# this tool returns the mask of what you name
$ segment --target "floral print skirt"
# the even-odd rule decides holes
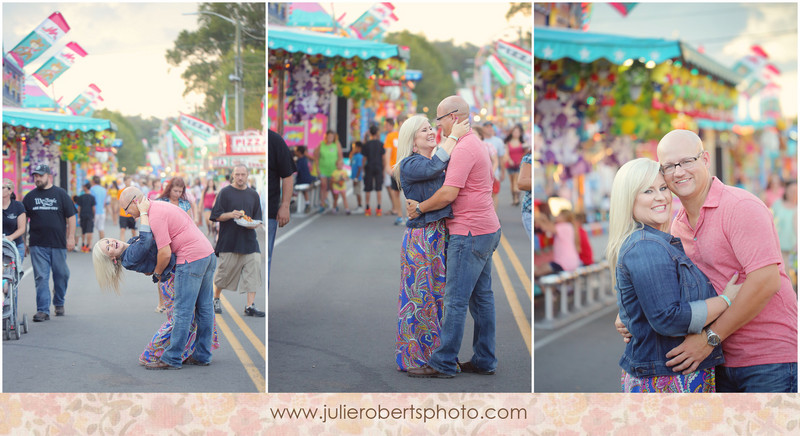
[[[623,392],[628,393],[712,393],[716,392],[715,385],[715,368],[711,367],[703,370],[699,370],[687,375],[678,374],[669,376],[641,377],[634,377],[622,369],[621,381]]]
[[[428,361],[432,353],[440,344],[440,334],[444,302],[447,234],[445,220],[441,219],[422,228],[407,228],[403,240],[401,251],[401,284],[398,305],[398,330],[396,342],[396,362],[399,370],[403,371],[424,366]]]

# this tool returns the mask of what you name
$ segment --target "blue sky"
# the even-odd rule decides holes
[[[770,56],[770,61],[782,71],[778,84],[782,87],[781,105],[785,115],[797,116],[797,98],[798,86],[797,3],[639,3],[625,18],[608,4],[596,3],[593,8],[589,32],[645,37],[655,37],[681,40],[696,48],[703,47],[706,54],[724,66],[731,67],[740,58],[750,53],[750,45],[760,45]]]

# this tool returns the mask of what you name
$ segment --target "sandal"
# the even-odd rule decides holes
[[[160,307],[158,306],[153,310],[157,313],[164,313],[166,309],[165,307]]]

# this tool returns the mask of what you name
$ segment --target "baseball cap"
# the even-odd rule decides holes
[[[50,174],[50,169],[48,165],[41,163],[36,165],[35,165],[33,169],[32,174]]]

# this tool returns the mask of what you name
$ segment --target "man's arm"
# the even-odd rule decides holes
[[[279,227],[282,227],[289,223],[290,219],[290,212],[291,194],[293,190],[293,176],[282,178],[282,201],[277,215],[277,219]]]
[[[172,253],[171,249],[169,245],[166,245],[157,251],[157,263],[154,272],[159,275],[163,273],[164,269],[168,266]]]
[[[777,264],[771,264],[751,272],[747,276],[733,304],[714,322],[708,326],[724,340],[753,319],[761,312],[769,301],[780,289],[780,274]],[[688,335],[683,343],[665,355],[672,360],[666,362],[666,366],[674,366],[673,371],[687,374],[696,370],[699,365],[711,352],[713,348],[707,344],[706,334]]]
[[[407,211],[409,218],[415,218],[419,215],[416,212],[416,207],[418,203],[420,209],[423,213],[441,209],[452,203],[457,198],[460,188],[452,186],[444,185],[430,198],[420,203],[414,200],[407,199]]]
[[[67,227],[66,229],[67,233],[66,235],[67,251],[72,251],[75,246],[75,238],[74,238],[76,227],[76,215],[73,215],[67,218]]]

